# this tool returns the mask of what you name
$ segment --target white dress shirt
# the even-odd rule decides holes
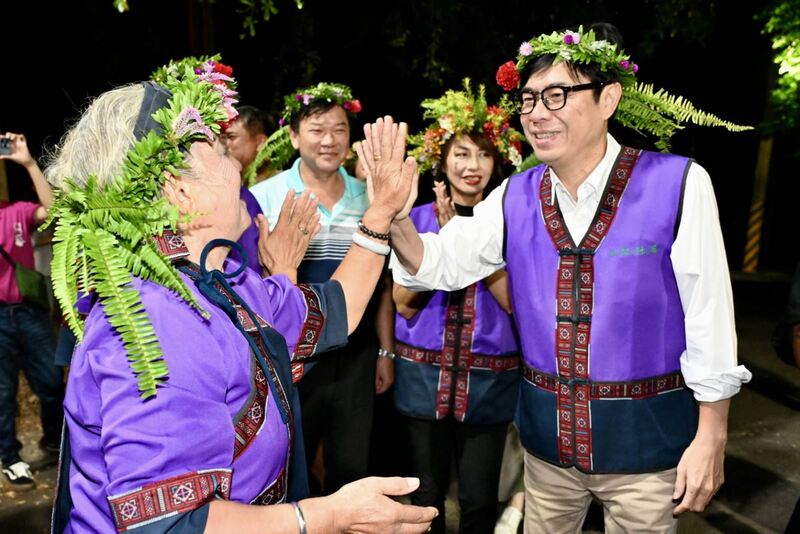
[[[709,175],[701,166],[692,162],[686,181],[680,223],[670,256],[685,317],[686,350],[680,358],[682,375],[698,401],[713,402],[732,397],[751,377],[751,373],[743,366],[737,364],[737,341],[730,279],[715,197]],[[392,253],[391,266],[395,282],[418,291],[437,289],[451,291],[465,287],[505,266],[502,251],[504,230],[503,197],[509,180],[505,181],[475,208],[473,217],[455,217],[437,234],[428,233],[420,235],[424,244],[424,256],[417,274],[411,277]],[[573,199],[551,167],[552,186],[568,229],[576,243],[585,234],[594,217],[609,175],[621,147],[613,137],[608,135],[607,149],[603,159],[578,188],[577,199]],[[619,209],[625,209],[623,199]]]

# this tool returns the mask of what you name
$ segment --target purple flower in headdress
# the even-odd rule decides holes
[[[192,135],[201,134],[206,136],[209,141],[213,141],[214,135],[210,128],[204,124],[202,117],[196,108],[189,106],[182,110],[173,123],[172,128],[178,138],[182,138],[187,135]]]
[[[531,55],[533,52],[533,48],[530,42],[526,41],[521,44],[519,48],[519,54],[526,57]]]
[[[286,123],[286,120],[282,117],[281,117],[278,122],[279,126],[283,127]]]
[[[295,99],[297,102],[301,102],[303,99],[303,95],[299,93],[296,96],[295,94]]]
[[[565,44],[576,44],[580,43],[581,38],[580,34],[572,31],[566,31],[563,40]]]
[[[630,62],[627,60],[623,60],[619,62],[620,67],[624,70],[628,70],[630,66]]]
[[[345,101],[343,104],[343,108],[348,111],[350,110],[351,106],[350,102],[349,101]]]
[[[638,73],[639,69],[639,65],[634,63],[632,68],[633,74]]]

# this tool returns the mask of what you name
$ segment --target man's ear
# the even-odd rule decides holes
[[[299,134],[293,130],[293,129],[290,125],[289,130],[289,132],[291,143],[293,147],[295,150],[299,150]]]
[[[165,170],[166,179],[162,187],[163,194],[170,204],[178,208],[180,214],[188,214],[194,212],[194,199],[192,193],[191,185],[187,180],[180,176],[176,176]]]
[[[622,95],[622,87],[619,82],[615,82],[606,86],[602,89],[600,101],[603,113],[603,117],[606,121],[613,115],[617,108]]]
[[[257,144],[257,148],[260,150],[266,141],[268,137],[266,134],[260,133],[255,136],[255,139]]]

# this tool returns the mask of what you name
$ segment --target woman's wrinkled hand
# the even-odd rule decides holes
[[[370,477],[345,485],[330,497],[335,503],[334,531],[338,532],[359,533],[394,533],[401,534],[422,533],[427,531],[431,522],[438,514],[435,508],[401,504],[389,497],[405,495],[415,491],[419,485],[419,479],[398,477],[383,478],[379,477]]]
[[[258,215],[256,221],[259,231],[258,249],[260,262],[269,275],[285,274],[296,284],[296,271],[304,257],[310,240],[320,230],[319,217],[317,210],[318,201],[314,198],[309,190],[304,191],[300,197],[295,198],[295,191],[290,188],[283,202],[278,221],[272,231],[269,230],[269,223],[264,215]]]
[[[395,123],[391,116],[387,116],[364,126],[365,139],[356,146],[357,152],[366,169],[368,193],[372,206],[379,209],[391,219],[400,220],[407,216],[416,197],[418,176],[416,160],[411,157],[405,158],[406,141],[408,126],[404,123]]]

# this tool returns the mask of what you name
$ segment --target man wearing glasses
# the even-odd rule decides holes
[[[614,26],[602,25],[587,31],[552,33],[522,44],[516,65],[510,61],[498,71],[498,82],[507,89],[524,84],[518,96],[521,124],[542,165],[511,177],[475,208],[473,218],[455,218],[438,234],[419,235],[407,219],[393,223],[392,234],[394,281],[417,290],[457,290],[505,266],[526,363],[516,419],[525,450],[526,532],[579,532],[593,495],[604,504],[607,532],[675,532],[679,513],[703,510],[722,482],[729,400],[751,376],[736,360],[736,339],[730,282],[713,189],[707,171],[688,158],[622,147],[608,132],[608,123],[615,111],[620,122],[660,135],[651,128],[633,77],[638,68],[618,46]]]

